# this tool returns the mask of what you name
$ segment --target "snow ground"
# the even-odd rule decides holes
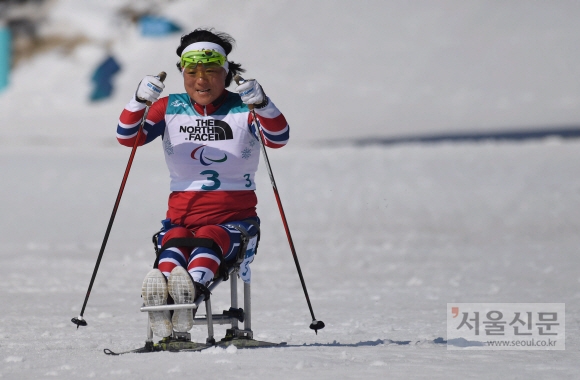
[[[267,178],[262,169],[258,184],[264,235],[253,271],[253,328],[258,339],[290,344],[287,348],[173,354],[165,353],[106,357],[101,349],[125,350],[142,345],[145,337],[146,318],[140,311],[139,283],[151,264],[154,255],[148,239],[165,213],[166,179],[160,149],[155,145],[139,150],[85,316],[90,326],[76,330],[70,321],[80,310],[129,150],[117,147],[84,150],[51,149],[6,149],[2,151],[0,173],[11,181],[4,185],[1,201],[3,237],[0,294],[3,312],[0,318],[0,374],[5,378],[40,378],[54,376],[62,378],[153,378],[196,371],[197,376],[280,378],[481,378],[576,378],[580,334],[578,329],[580,263],[577,257],[580,202],[580,181],[576,175],[580,141],[547,140],[523,143],[441,144],[364,148],[349,147],[335,148],[288,147],[270,154],[315,312],[328,326],[316,336],[308,327],[310,319]],[[567,311],[566,351],[521,351],[501,352],[447,351],[445,345],[433,341],[446,336],[445,311],[447,302],[566,302]],[[225,286],[213,296],[215,311],[227,306]],[[194,339],[204,341],[204,329],[194,328]],[[224,333],[218,326],[216,336]]]
[[[253,270],[253,328],[258,339],[289,343],[287,348],[105,357],[102,349],[123,350],[144,344],[146,316],[139,312],[141,280],[154,259],[150,240],[165,212],[168,178],[158,142],[138,152],[85,315],[90,326],[76,330],[70,321],[80,310],[129,153],[113,141],[118,113],[144,74],[168,70],[167,92],[179,91],[181,85],[173,68],[177,36],[146,41],[127,25],[117,26],[112,13],[123,2],[110,0],[57,0],[47,29],[83,32],[95,41],[66,56],[54,51],[22,65],[13,73],[11,87],[0,95],[0,153],[2,245],[0,249],[0,377],[9,379],[64,378],[156,378],[170,376],[338,379],[342,378],[576,378],[578,373],[580,273],[579,244],[580,180],[577,176],[580,141],[552,139],[538,141],[416,144],[366,147],[349,146],[347,138],[385,137],[428,133],[576,125],[580,117],[577,54],[579,4],[574,1],[542,2],[427,1],[351,2],[339,8],[331,1],[253,1],[240,8],[238,1],[167,1],[160,11],[185,25],[213,25],[234,35],[239,42],[234,56],[260,81],[291,122],[293,138],[289,146],[270,155],[316,316],[328,326],[317,335],[308,329],[310,318],[263,165],[258,182],[259,212],[263,222],[263,238]],[[448,351],[438,338],[445,338],[447,302],[565,302],[567,310],[566,351]],[[106,40],[125,68],[115,81],[118,89],[112,99],[94,106],[87,103],[90,73],[104,55]],[[361,71],[355,47],[376,54]],[[215,292],[214,309],[226,308],[226,287]],[[341,146],[318,145],[330,137],[346,142]],[[304,70],[304,57],[319,64]],[[204,341],[203,329],[196,329],[194,339]]]

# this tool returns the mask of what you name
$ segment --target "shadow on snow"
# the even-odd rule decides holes
[[[388,339],[378,339],[374,341],[363,341],[356,343],[341,343],[336,341],[336,340],[331,343],[317,343],[297,345],[286,345],[283,347],[364,347],[384,345],[409,345],[423,343],[443,344],[447,344],[446,340],[440,337],[433,340],[425,341],[399,341]]]
[[[491,131],[467,132],[456,132],[401,136],[387,137],[373,137],[354,139],[342,139],[326,142],[330,145],[351,145],[360,146],[383,145],[393,145],[417,143],[458,142],[499,141],[516,141],[535,140],[547,138],[557,138],[568,139],[580,137],[580,126],[564,126],[539,129],[519,129]]]

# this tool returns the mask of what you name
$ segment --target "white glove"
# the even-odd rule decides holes
[[[266,99],[266,96],[261,86],[255,79],[250,79],[245,81],[236,87],[235,91],[239,93],[244,104],[249,104],[257,104],[256,105],[264,103]]]
[[[158,100],[159,97],[165,86],[157,76],[147,75],[139,84],[135,96],[136,101],[143,103],[150,102],[152,103]]]

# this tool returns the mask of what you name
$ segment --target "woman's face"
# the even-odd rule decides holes
[[[184,86],[187,93],[193,100],[195,102],[203,106],[210,104],[222,94],[225,88],[225,82],[227,74],[224,68],[216,64],[209,64],[205,65],[199,64],[195,66],[186,67],[183,74],[184,78]]]

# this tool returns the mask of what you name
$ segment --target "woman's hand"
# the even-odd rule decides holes
[[[244,103],[249,105],[253,104],[260,108],[259,105],[264,104],[267,98],[260,84],[254,79],[246,80],[235,88],[235,91],[239,93],[241,98]]]
[[[148,102],[153,103],[158,100],[159,97],[165,86],[158,76],[147,75],[143,79],[139,84],[137,90],[135,94],[135,98],[138,102],[142,103],[146,103]]]

